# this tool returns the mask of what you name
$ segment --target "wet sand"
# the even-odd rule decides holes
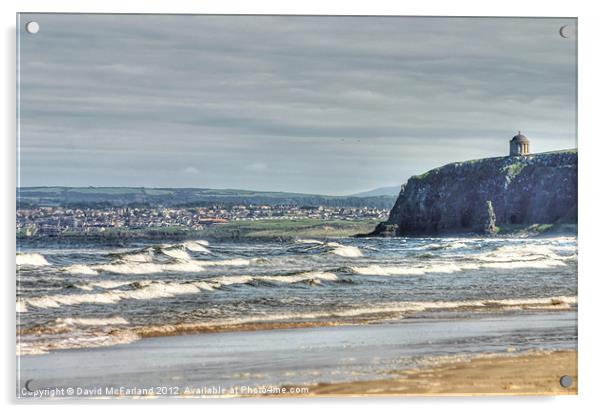
[[[440,364],[435,366],[397,372],[398,378],[384,380],[364,381],[336,384],[320,384],[310,387],[310,396],[383,396],[406,395],[558,395],[577,394],[578,385],[577,374],[577,351],[557,351],[549,353],[535,353],[512,356],[503,355],[477,358],[469,361],[451,362]],[[563,388],[558,381],[562,375],[569,375],[574,379],[571,387]]]

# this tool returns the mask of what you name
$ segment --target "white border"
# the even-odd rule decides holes
[[[3,288],[4,336],[2,342],[5,369],[0,388],[6,404],[14,404],[15,385],[14,322],[15,227],[14,223],[15,201],[15,12],[28,12],[207,13],[242,14],[333,14],[503,16],[558,16],[579,18],[579,220],[579,396],[548,398],[418,398],[374,399],[242,400],[179,402],[177,408],[206,409],[220,409],[263,411],[267,409],[297,411],[320,408],[355,410],[362,411],[373,404],[380,410],[460,411],[464,413],[473,411],[502,412],[540,409],[570,411],[594,410],[601,391],[597,387],[601,383],[600,340],[599,302],[602,291],[597,257],[601,252],[601,220],[600,145],[600,108],[596,103],[601,95],[599,75],[602,71],[600,62],[601,16],[593,2],[579,1],[558,1],[532,2],[512,0],[485,2],[464,0],[403,2],[340,0],[249,1],[123,0],[52,0],[5,0],[0,2],[3,40],[2,79],[3,97],[1,107],[3,137],[1,151],[3,200],[0,204],[2,221],[1,252]],[[131,403],[121,406],[93,403],[66,406],[53,403],[50,407],[29,403],[24,409],[54,409],[103,411],[109,408],[128,408]],[[167,403],[162,401],[153,403],[144,402],[144,409],[161,410]]]

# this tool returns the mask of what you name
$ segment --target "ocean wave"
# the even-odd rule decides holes
[[[152,261],[153,257],[152,251],[144,251],[146,252],[137,253],[123,254],[121,257],[122,260],[127,262],[136,263],[147,263]]]
[[[421,249],[433,250],[452,249],[466,248],[467,244],[463,242],[457,241],[453,241],[449,242],[431,243],[421,246]]]
[[[371,265],[364,267],[349,267],[353,272],[360,275],[380,275],[384,276],[403,275],[424,275],[430,273],[449,273],[460,272],[466,270],[478,269],[481,266],[471,263],[462,263],[464,264],[449,262],[451,263],[432,264],[434,265],[416,267],[408,266],[389,266]]]
[[[210,244],[206,241],[202,240],[198,240],[196,241],[188,241],[183,243],[183,247],[189,250],[189,251],[205,253],[205,254],[209,254],[212,252],[207,248],[206,247]]]
[[[80,294],[59,294],[23,299],[18,306],[26,312],[28,306],[39,308],[57,308],[64,306],[87,304],[115,304],[123,300],[148,300],[162,298],[171,298],[179,295],[196,294],[202,291],[213,291],[223,286],[238,284],[247,284],[253,281],[275,282],[282,283],[294,283],[308,281],[318,284],[322,281],[335,281],[339,278],[333,273],[316,271],[318,272],[308,272],[294,275],[254,276],[222,276],[199,281],[179,282],[151,281],[122,282],[109,280],[76,285],[77,288],[91,292],[95,286],[109,291],[103,292]],[[130,290],[114,289],[124,286],[132,287]]]
[[[170,257],[174,258],[178,260],[188,261],[192,259],[191,258],[189,254],[184,250],[176,247],[177,248],[164,248],[160,251],[164,254]]]
[[[42,254],[36,253],[17,253],[16,258],[16,266],[46,266],[51,265]]]
[[[17,300],[16,303],[16,312],[19,313],[27,312],[27,308],[26,303],[22,300]]]
[[[136,275],[153,274],[165,272],[188,272],[195,273],[204,271],[205,267],[222,266],[230,266],[234,267],[247,266],[263,261],[259,258],[240,258],[220,260],[197,260],[191,259],[185,251],[182,251],[185,255],[172,252],[179,250],[167,250],[171,251],[173,256],[179,256],[175,262],[168,263],[152,262],[138,262],[116,261],[111,263],[94,265],[84,268],[85,266],[78,267],[84,274],[88,272],[92,275],[91,271],[101,271],[118,274],[129,274]],[[183,259],[187,255],[189,259]]]
[[[477,270],[482,268],[501,269],[540,268],[548,268],[566,266],[566,261],[572,257],[558,257],[558,259],[547,259],[540,257],[534,257],[530,259],[516,260],[512,260],[496,256],[495,258],[489,257],[484,257],[469,258],[469,261],[463,262],[444,262],[427,265],[420,265],[416,266],[412,264],[389,266],[383,266],[376,264],[365,266],[353,266],[349,269],[356,274],[363,275],[379,275],[383,276],[406,275],[423,275],[433,273],[451,273],[460,272],[468,270]]]
[[[78,264],[74,264],[76,265],[71,265],[62,269],[62,271],[72,274],[91,275],[98,275],[98,271],[97,271],[88,265]]]
[[[487,268],[512,269],[521,268],[548,268],[561,266],[565,266],[567,265],[564,261],[560,260],[555,260],[549,259],[547,260],[527,260],[523,261],[501,262],[496,262],[481,264],[480,267]]]
[[[109,273],[138,275],[151,274],[166,272],[200,272],[204,271],[204,263],[200,261],[191,260],[172,263],[122,263],[116,262],[108,264],[102,264],[91,267],[96,270],[101,270]]]
[[[102,280],[104,281],[92,282],[84,284],[77,284],[76,287],[81,289],[90,291],[94,289],[95,287],[103,289],[112,289],[132,284],[131,281],[124,281]]]
[[[310,281],[314,283],[318,283],[322,280],[329,281],[335,281],[339,279],[336,274],[329,272],[315,271],[298,274],[292,275],[259,276],[254,277],[254,279],[263,281],[283,283],[294,283]]]
[[[299,239],[295,240],[296,243],[307,244],[318,244],[320,245],[325,243],[323,242],[318,240],[312,239]]]
[[[549,259],[558,261],[566,259],[570,257],[559,255],[551,246],[527,244],[521,244],[517,245],[507,245],[496,248],[494,251],[477,255],[474,258],[480,261],[495,262],[505,262],[528,261],[542,260]]]
[[[363,256],[362,252],[358,247],[352,246],[347,246],[334,242],[329,242],[325,245],[332,248],[331,252],[339,256],[352,258],[355,257],[359,257]]]
[[[164,271],[163,264],[151,263],[139,263],[116,262],[112,263],[106,264],[101,264],[93,266],[94,269],[96,269],[111,273],[122,274],[130,274],[139,275],[146,274],[159,273]]]
[[[210,261],[208,260],[199,261],[202,265],[207,266],[236,266],[234,267],[243,266],[249,266],[249,265],[262,262],[263,259],[259,258],[249,258],[251,259],[243,258],[233,258],[235,259],[230,259]]]

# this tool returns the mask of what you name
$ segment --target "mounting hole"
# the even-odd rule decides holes
[[[565,375],[560,378],[560,385],[563,387],[567,388],[571,386],[573,382],[573,380],[571,376]]]
[[[25,27],[27,32],[31,34],[35,34],[39,32],[40,28],[39,24],[37,22],[33,21],[29,22],[28,22]]]

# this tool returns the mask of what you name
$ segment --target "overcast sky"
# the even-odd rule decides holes
[[[384,186],[400,185],[410,176],[449,162],[508,154],[508,141],[519,129],[531,139],[531,150],[537,152],[575,147],[576,41],[559,36],[561,25],[576,25],[573,19],[514,19],[452,18],[177,16],[21,14],[21,24],[34,20],[41,24],[36,36],[20,31],[20,185],[191,187],[232,188],[335,194],[349,194]]]

